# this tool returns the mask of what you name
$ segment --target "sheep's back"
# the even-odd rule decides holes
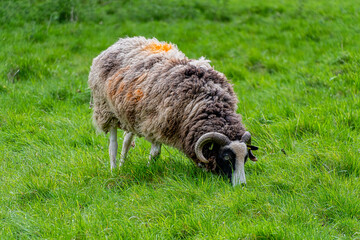
[[[175,45],[160,42],[155,39],[147,39],[141,37],[121,39],[95,58],[89,78],[89,84],[95,94],[104,98],[117,119],[119,127],[143,137],[152,142],[160,142],[182,149],[180,138],[184,137],[184,132],[189,131],[195,119],[199,120],[199,116],[207,109],[214,108],[220,110],[224,108],[234,112],[236,107],[236,98],[230,85],[224,75],[212,69],[206,60],[188,60],[183,53],[179,51]],[[203,121],[208,117],[205,113]]]

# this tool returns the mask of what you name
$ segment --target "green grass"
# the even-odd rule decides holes
[[[360,118],[360,48],[360,3],[356,1],[258,1],[153,1],[149,4],[145,1],[1,1],[0,6],[0,224],[0,239],[261,239],[360,239]],[[87,84],[87,78],[92,59],[121,37],[139,35],[174,42],[190,58],[204,56],[211,60],[214,67],[225,74],[232,82],[239,99],[238,111],[260,149],[257,153],[258,162],[246,164],[247,188],[232,187],[227,179],[204,172],[177,150],[165,147],[159,160],[148,168],[146,164],[150,145],[143,139],[139,139],[122,169],[111,173],[108,155],[108,136],[97,134],[91,123],[90,94]]]

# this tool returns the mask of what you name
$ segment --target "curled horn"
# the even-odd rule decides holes
[[[230,139],[226,136],[223,134],[216,132],[210,132],[201,136],[197,141],[195,145],[195,152],[197,157],[201,162],[205,163],[209,163],[209,161],[203,156],[203,152],[202,152],[204,145],[210,142],[214,142],[222,146],[226,145],[231,143]]]

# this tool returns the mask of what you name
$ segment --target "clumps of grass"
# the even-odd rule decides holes
[[[214,1],[216,0],[208,1],[201,0],[191,1],[181,1],[183,0],[169,1],[161,0],[153,1],[149,5],[145,0],[129,1],[115,1],[111,2],[95,1],[84,2],[79,0],[51,0],[31,2],[23,0],[14,2],[6,1],[2,4],[3,12],[3,16],[7,16],[7,18],[0,19],[0,21],[9,23],[9,19],[11,19],[10,24],[20,25],[24,20],[47,24],[86,21],[100,22],[109,17],[116,17],[111,21],[127,21],[129,20],[138,22],[159,21],[164,21],[184,19],[205,19],[213,21],[227,22],[231,20],[233,13],[232,9],[228,7],[228,0]],[[33,35],[34,39],[41,41],[42,35]]]
[[[48,113],[52,112],[55,106],[55,102],[52,99],[48,98],[45,98],[41,99],[34,104],[38,110],[44,112],[44,113]]]
[[[299,40],[305,41],[308,42],[317,42],[315,43],[321,42],[321,41],[330,37],[332,37],[332,32],[327,26],[323,24],[319,24],[318,22],[314,22],[310,24],[308,23],[303,26],[305,31],[300,35],[299,36]]]
[[[359,148],[358,151],[351,149],[349,149],[344,151],[346,153],[344,153],[340,156],[340,160],[336,166],[338,174],[347,177],[355,176],[353,177],[360,177],[360,162],[358,161],[356,157],[359,153]]]
[[[360,177],[360,164],[354,156],[358,154],[358,150],[350,147],[352,145],[337,141],[332,142],[328,143],[325,143],[324,140],[319,140],[313,139],[314,143],[308,144],[307,148],[310,150],[308,158],[309,162],[309,168],[314,170],[320,173],[329,174],[335,174],[343,178]]]
[[[68,87],[63,87],[55,89],[49,91],[50,98],[55,101],[66,101],[68,100],[77,105],[80,105],[89,103],[90,99],[90,92],[88,89],[84,90],[80,89],[75,89],[71,87],[67,86]]]
[[[55,110],[60,103],[62,104],[66,104],[70,103],[75,106],[80,105],[88,105],[90,100],[90,93],[88,90],[74,89],[68,87],[66,88],[61,88],[57,89],[49,90],[49,92],[38,97],[37,100],[34,104],[36,108],[43,112],[48,113],[49,113]],[[74,142],[74,146],[78,146],[76,142]],[[84,108],[88,109],[88,106]]]
[[[78,148],[79,147],[83,148],[88,147],[93,147],[95,144],[94,140],[91,136],[87,135],[81,135],[81,136],[77,138],[70,141],[70,146],[74,148]]]
[[[24,192],[22,192],[18,194],[18,202],[25,203],[27,203],[31,201],[40,201],[51,198],[52,197],[52,193],[51,192],[48,188],[38,187],[30,186],[29,184],[27,185],[28,189]]]
[[[200,13],[204,15],[206,19],[215,21],[226,22],[231,21],[233,12],[232,12],[231,8],[229,8],[227,0],[223,0],[221,1],[217,1],[217,4],[212,1],[208,1],[204,2],[196,1],[194,3],[194,8],[199,10],[201,12]]]
[[[114,3],[107,7],[106,13],[113,15],[117,15],[120,19],[125,19],[139,22],[158,21],[169,21],[183,19],[205,19],[213,21],[230,21],[232,16],[232,12],[230,8],[228,8],[228,4],[226,0],[218,1],[204,1],[200,0],[194,1],[184,1],[178,0],[169,2],[164,0],[153,1],[151,4],[144,4],[144,1],[138,0],[121,4],[122,8],[114,7],[120,3]],[[132,11],[128,11],[131,7]]]
[[[340,189],[339,185],[334,182],[334,178],[328,175],[327,181],[323,181],[321,185],[316,186],[317,191],[316,198],[316,202],[318,206],[317,210],[319,215],[323,219],[326,224],[330,224],[336,221],[340,218],[357,218],[360,213],[360,206],[359,201],[355,200],[358,198],[359,192],[352,182],[346,181],[346,185],[342,185]]]
[[[61,23],[66,22],[73,22],[78,20],[79,16],[82,12],[81,11],[80,1],[62,0],[48,0],[37,4],[36,9],[38,10],[34,12],[34,18],[38,21],[45,21],[43,20],[53,21]]]
[[[280,65],[277,59],[267,59],[260,55],[262,54],[252,52],[248,58],[247,62],[245,63],[246,69],[247,67],[248,71],[260,73],[261,74],[266,73],[271,74],[275,74],[279,72],[284,71],[283,67]]]
[[[7,22],[8,24],[21,25],[29,21],[33,21],[39,23],[45,23],[49,24],[56,23],[75,22],[81,20],[83,20],[97,17],[93,15],[92,7],[95,6],[93,2],[89,3],[83,3],[78,0],[73,1],[69,0],[53,0],[37,1],[33,2],[29,1],[21,0],[19,1],[3,1],[1,5],[2,13],[3,18],[0,19],[3,22]]]
[[[360,229],[360,222],[358,218],[356,217],[346,217],[346,218],[338,220],[337,223],[338,223],[336,229],[342,233],[347,236],[350,236],[355,239],[360,237],[360,232],[358,232],[358,229]]]
[[[257,6],[252,6],[244,8],[239,11],[239,14],[244,15],[251,15],[249,16],[257,15],[262,17],[275,16],[273,15],[280,16],[283,12],[284,14],[285,9],[283,7],[279,6],[275,6],[259,5],[255,5]]]
[[[323,89],[329,89],[330,86],[329,86],[327,82],[326,82],[321,79],[316,78],[312,77],[307,77],[309,78],[305,78],[304,81],[306,85],[307,86],[311,88],[318,89],[316,90]]]
[[[45,26],[36,26],[38,27],[33,26],[32,28],[27,30],[26,34],[27,36],[27,40],[32,43],[42,43],[46,41],[48,37],[48,33],[47,35],[46,32],[47,30]]]
[[[89,89],[84,90],[78,89],[76,90],[76,94],[73,95],[71,101],[76,105],[78,105],[89,104],[90,100],[90,96],[91,94]]]
[[[9,92],[8,91],[8,89],[6,85],[0,85],[0,94],[5,93]]]
[[[360,220],[359,189],[360,165],[359,156],[359,68],[358,39],[355,10],[358,3],[315,1],[286,1],[261,4],[249,1],[239,4],[234,1],[201,0],[115,1],[99,0],[93,1],[27,0],[9,1],[0,1],[0,22],[2,26],[3,42],[0,55],[0,154],[1,183],[0,188],[0,236],[5,239],[63,238],[68,239],[98,238],[121,239],[187,238],[242,239],[298,239],[359,238]],[[91,110],[87,107],[90,96],[86,82],[91,59],[117,39],[127,35],[153,36],[179,44],[179,48],[195,57],[204,55],[232,81],[239,98],[238,112],[252,134],[253,144],[259,146],[257,163],[247,162],[246,167],[247,187],[232,188],[227,179],[202,171],[180,153],[165,146],[158,161],[146,167],[150,144],[139,138],[121,169],[111,172],[108,157],[108,136],[96,134],[91,122]]]
[[[9,82],[13,83],[18,81],[37,80],[41,80],[50,75],[50,71],[46,65],[42,63],[41,59],[40,59],[36,57],[19,57],[12,61],[14,62],[7,63],[7,70],[5,70],[6,77]]]
[[[62,89],[51,90],[50,93],[51,96],[54,100],[63,101],[69,98],[70,97],[72,97],[73,93],[69,90],[71,89],[65,88],[60,88]]]
[[[270,183],[271,187],[273,192],[277,192],[283,194],[290,194],[295,192],[296,191],[295,188],[297,186],[293,183],[292,183],[291,179],[285,179],[287,180],[281,179],[276,179],[271,182]]]
[[[247,75],[247,71],[243,66],[232,64],[228,64],[225,66],[223,66],[223,70],[222,70],[227,77],[231,82],[235,82],[244,81],[246,78],[248,74]]]
[[[346,52],[342,52],[335,60],[334,59],[332,63],[335,65],[342,65],[347,63],[351,61],[352,59],[352,55],[351,57],[350,53]]]

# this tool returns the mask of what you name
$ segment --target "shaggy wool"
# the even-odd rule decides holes
[[[182,151],[196,163],[200,163],[194,151],[195,142],[204,134],[210,132],[218,132],[226,135],[231,140],[240,140],[245,131],[240,115],[236,114],[237,98],[231,85],[223,74],[215,70],[210,66],[209,61],[202,58],[197,60],[189,59],[178,49],[176,45],[158,41],[157,39],[146,39],[142,37],[124,38],[119,40],[93,60],[88,82],[92,91],[93,103],[93,119],[96,126],[104,132],[108,132],[111,127],[116,127],[135,134],[153,143],[160,143],[169,145]],[[211,163],[201,165],[212,171],[217,171],[214,157],[217,146],[205,149],[204,156],[208,158]]]

